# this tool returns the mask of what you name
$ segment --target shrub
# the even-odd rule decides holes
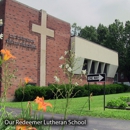
[[[15,92],[15,100],[18,101],[22,101],[23,97],[22,88],[18,88]]]
[[[101,91],[101,85],[90,85],[90,93],[93,93],[93,95],[99,95],[99,94]]]
[[[103,94],[103,87],[105,86],[101,85],[91,84],[89,85],[90,93],[93,93],[93,95],[99,95]],[[85,91],[86,89],[88,94],[88,85],[86,84],[83,86],[85,89]]]
[[[45,94],[45,90],[44,89],[40,89],[42,88],[40,87],[33,86],[33,87],[29,85],[29,86],[24,87],[26,88],[21,87],[16,90],[15,93],[15,99],[18,101],[31,101],[35,99],[37,95],[38,96],[44,96]]]
[[[86,95],[85,92],[86,92],[84,87],[80,86],[75,86],[73,90],[72,97],[82,97]]]
[[[109,84],[105,85],[105,94],[112,94],[125,92],[129,90],[128,88],[130,88],[128,86],[121,84]],[[94,85],[90,84],[89,86],[90,88],[90,92],[93,92],[94,95],[100,95],[104,94],[104,85],[100,85],[92,84]],[[88,86],[86,83],[84,86],[85,90],[88,90]]]
[[[117,84],[110,84],[106,86],[110,88],[110,94],[115,94],[116,92]]]
[[[89,94],[88,90],[85,90],[84,88],[83,97],[85,97],[89,95]]]
[[[111,88],[107,85],[105,87],[105,94],[110,94],[110,92]]]
[[[115,108],[113,107],[120,108],[126,108],[128,106],[127,103],[120,99],[114,99],[112,100],[107,103],[107,107],[110,107]]]
[[[120,97],[121,100],[126,102],[130,102],[130,96],[124,96]]]
[[[24,99],[23,96],[23,89],[22,87],[17,89],[15,92],[15,99],[18,101],[31,101],[35,99],[36,97],[37,96],[42,97],[42,96],[46,98],[44,99],[49,99],[62,98],[66,97],[67,92],[71,86],[68,84],[61,85],[57,84],[51,84],[47,87],[40,87],[31,85],[27,85],[24,89]],[[105,94],[111,94],[124,92],[128,91],[130,87],[122,84],[108,84],[110,85],[105,85]],[[71,94],[69,91],[70,97],[79,97],[88,96],[88,84],[83,85],[85,86],[75,86]],[[104,85],[98,85],[94,84],[92,85],[93,84],[89,85],[90,89],[90,93],[93,93],[93,95],[99,95],[104,94]]]
[[[40,95],[43,96],[44,96],[45,99],[53,99],[54,97],[54,92],[53,94],[54,90],[55,92],[54,87],[50,86],[48,87],[42,87],[41,90],[45,92],[45,95]]]

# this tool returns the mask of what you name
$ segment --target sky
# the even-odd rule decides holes
[[[114,23],[115,19],[118,19],[125,24],[126,21],[130,20],[130,0],[16,0],[18,1],[34,8],[39,10],[43,9],[44,10],[49,14],[62,20],[67,22],[71,24],[75,23],[82,28],[83,28],[86,26],[93,26],[97,28],[99,24],[103,24],[103,25],[108,27],[110,24]]]

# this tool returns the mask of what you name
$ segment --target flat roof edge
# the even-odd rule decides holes
[[[78,36],[71,36],[71,38],[79,38],[92,43],[93,44],[95,44],[102,47],[112,51],[118,54],[118,52],[114,50],[111,49],[99,44],[88,40]]]

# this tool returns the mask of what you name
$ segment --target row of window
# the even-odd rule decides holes
[[[107,76],[108,68],[109,64],[105,64],[101,62],[93,61],[86,59],[85,58],[82,70],[87,70],[88,74],[102,73],[105,73]],[[91,62],[90,69],[89,66],[89,62]],[[88,73],[88,71],[89,71],[89,72]]]

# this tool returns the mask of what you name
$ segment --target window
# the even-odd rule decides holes
[[[107,76],[107,69],[108,65],[106,63],[105,65],[104,72]]]
[[[97,73],[101,73],[101,63],[99,63],[98,69]]]
[[[94,72],[95,62],[92,62],[90,73],[90,74],[94,74]]]
[[[87,59],[84,59],[84,62],[82,70],[86,70],[87,72]]]
[[[114,79],[114,83],[117,83],[118,81],[118,73],[116,73]]]

